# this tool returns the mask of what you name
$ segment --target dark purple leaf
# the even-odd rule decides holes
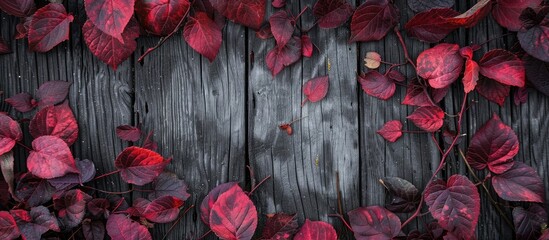
[[[390,240],[397,236],[400,232],[401,226],[401,222],[397,215],[382,207],[378,206],[371,206],[367,207],[361,207],[348,212],[349,218],[349,222],[352,228],[354,235],[357,240],[369,240],[367,239],[381,240],[385,239]]]
[[[503,173],[492,177],[492,184],[497,194],[503,199],[509,201],[523,201],[544,203],[545,198],[544,183],[536,171],[531,167],[521,162],[515,162],[512,168]]]
[[[384,207],[393,212],[400,213],[410,212],[416,209],[419,202],[420,197],[418,189],[411,183],[403,179],[396,177],[388,177],[379,180],[382,185],[388,190],[391,196],[391,202]]]

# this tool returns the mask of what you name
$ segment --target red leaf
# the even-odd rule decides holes
[[[549,239],[549,230],[546,229],[542,234],[538,240],[545,240]]]
[[[7,0],[3,1],[0,1],[0,9],[8,14],[18,17],[25,17],[31,15],[35,8],[35,5],[33,0]]]
[[[521,31],[517,33],[518,39],[522,48],[530,55],[545,62],[549,62],[549,40],[547,37],[549,34],[549,20],[545,20],[539,25],[535,26],[531,28],[526,31]]]
[[[107,233],[112,239],[123,240],[153,240],[147,228],[144,226],[134,221],[125,215],[123,214],[113,214],[109,216],[106,225]]]
[[[135,142],[139,140],[141,136],[141,130],[137,127],[126,125],[121,125],[116,128],[116,135],[121,139],[127,141]]]
[[[117,39],[121,43],[127,40],[122,36],[133,15],[135,0],[84,0],[85,9],[91,25],[96,26],[98,30]],[[95,33],[96,36],[104,34]]]
[[[384,75],[381,74],[377,71],[370,71],[366,73],[359,76],[358,79],[363,91],[369,95],[383,100],[387,100],[393,96],[396,90],[396,86],[395,83]]]
[[[235,22],[254,29],[259,29],[261,26],[264,20],[266,12],[266,0],[210,0],[213,7],[220,13],[229,19]]]
[[[136,14],[141,23],[141,25],[150,33],[161,36],[166,36],[175,30],[175,29],[179,23],[185,16],[190,7],[190,3],[189,0],[136,0],[135,5]]]
[[[502,26],[506,28],[511,31],[517,31],[521,29],[522,23],[519,18],[523,10],[529,7],[534,8],[538,6],[542,3],[542,0],[522,0],[518,1],[514,0],[497,0],[492,10],[492,15],[495,20]]]
[[[272,15],[269,19],[269,22],[271,27],[271,31],[275,39],[278,46],[285,46],[292,37],[294,30],[296,22],[293,16],[284,10],[280,10]]]
[[[531,167],[521,162],[515,162],[511,168],[501,174],[492,176],[492,184],[497,194],[503,199],[509,201],[523,201],[544,203],[544,183],[536,171]]]
[[[29,46],[33,51],[42,52],[47,52],[62,42],[69,39],[69,25],[73,20],[73,16],[67,13],[64,6],[61,4],[55,3],[51,3],[37,10],[32,19],[28,33]]]
[[[345,0],[318,0],[315,4],[313,8],[313,12],[317,20],[318,26],[321,28],[336,28],[344,24],[349,18],[353,13],[354,7]]]
[[[412,114],[406,118],[409,119],[418,127],[428,132],[434,132],[438,130],[443,126],[444,122],[444,118],[445,114],[443,110],[437,106],[428,106],[424,107],[421,107],[415,110]]]
[[[219,237],[223,239],[237,239],[248,240],[252,238],[256,229],[258,220],[256,207],[250,199],[237,184],[235,186],[221,194],[211,209],[209,221],[211,230]]]
[[[149,200],[153,200],[165,196],[172,196],[180,199],[183,201],[187,200],[191,196],[187,191],[187,185],[184,181],[179,179],[174,173],[165,171],[158,176],[153,182],[153,190],[148,196]]]
[[[513,157],[516,156],[519,150],[519,144],[518,139],[514,131],[508,126],[504,124],[496,114],[494,114],[491,119],[484,124],[473,136],[469,145],[467,156],[467,160],[472,167],[478,170],[481,170],[487,167],[493,172],[497,174],[503,173],[511,168],[514,164]]]
[[[52,230],[56,232],[60,232],[59,224],[56,218],[45,206],[41,206],[31,208],[30,212],[23,210],[11,210],[10,212],[16,221],[20,231],[23,239],[28,240],[40,240],[42,234],[46,233],[47,231]]]
[[[390,142],[396,142],[402,135],[402,123],[398,120],[393,120],[384,124],[384,126],[376,132],[380,135],[385,139]]]
[[[453,6],[455,0],[408,0],[408,6],[415,12],[422,12],[427,11],[433,9],[445,8],[449,8]]]
[[[313,44],[310,37],[306,34],[305,34],[301,36],[302,48],[302,55],[309,58],[312,56],[313,52]]]
[[[303,86],[303,92],[306,97],[304,101],[302,103],[302,107],[307,101],[314,102],[312,103],[317,102],[323,99],[324,99],[327,94],[329,87],[329,77],[327,76],[320,76],[322,77],[318,77],[308,80]]]
[[[479,62],[480,68],[480,73],[485,76],[501,83],[507,85],[522,87],[525,85],[525,69],[522,61],[516,56],[512,53],[502,49],[496,49],[490,51],[485,54]]]
[[[10,240],[11,239],[15,239],[19,237],[20,233],[15,221],[15,220],[8,212],[4,211],[0,211],[0,239],[6,239]]]
[[[305,222],[301,228],[299,232],[295,235],[294,240],[337,240],[337,235],[335,229],[329,224],[325,222],[319,221],[311,221],[307,218]]]
[[[398,23],[400,16],[399,10],[391,3],[387,0],[377,0],[375,1],[368,1],[359,6],[353,14],[351,22],[351,36],[349,42],[364,41],[376,41],[380,40]]]
[[[454,17],[460,14],[453,9],[447,8],[435,8],[428,11],[417,14],[413,18],[409,20],[405,26],[406,30],[411,37],[415,37],[422,41],[433,43],[441,41],[445,37],[452,31],[458,27],[452,25],[448,23],[446,19]]]
[[[15,145],[17,141],[22,141],[23,135],[21,129],[18,122],[14,121],[13,119],[6,115],[0,114],[0,156],[12,150]]]
[[[527,102],[528,102],[528,88],[524,87],[522,88],[517,88],[515,92],[514,93],[514,104],[518,106]]]
[[[500,83],[486,78],[481,78],[477,84],[476,89],[480,95],[491,101],[496,103],[502,107],[506,98],[510,92],[510,86],[506,85]]]
[[[66,192],[61,196],[54,196],[54,208],[58,211],[57,215],[59,219],[63,224],[67,228],[72,228],[78,226],[82,221],[86,212],[86,202],[91,200],[92,197],[78,189],[74,189]]]
[[[33,16],[32,15],[28,17],[26,17],[21,19],[19,24],[16,25],[16,30],[15,38],[19,40],[19,39],[23,39],[27,37],[29,28],[32,21]]]
[[[459,53],[459,46],[456,44],[452,44],[442,43],[424,51],[417,57],[417,72],[419,76],[429,81],[430,86],[434,88],[444,88],[452,84],[460,75],[463,65],[463,60]]]
[[[273,37],[273,32],[272,34],[270,23],[267,22],[266,24],[261,27],[257,32],[256,30],[256,37],[265,40]]]
[[[427,91],[426,87],[421,86],[417,81],[417,79],[414,79],[407,87],[406,94],[402,104],[414,106],[433,106],[432,102],[429,99],[430,97]]]
[[[137,199],[134,203],[134,207],[128,210],[131,212],[136,210],[139,215],[137,216],[143,217],[150,221],[158,223],[167,223],[173,221],[177,218],[179,213],[179,209],[184,203],[183,201],[177,198],[170,196],[164,196],[159,198],[158,198],[151,202],[151,201],[144,199]]]
[[[110,204],[108,200],[103,198],[97,198],[90,200],[87,204],[87,210],[94,216],[98,217],[103,215],[106,219],[107,217],[108,219],[109,213]]]
[[[183,35],[186,42],[196,51],[207,58],[211,62],[215,59],[218,53],[222,43],[222,36],[221,29],[214,21],[210,19],[206,13],[202,12],[197,12],[194,17],[190,17],[185,25]]]
[[[139,26],[136,20],[132,19],[127,25],[123,32],[119,35],[123,42],[117,38],[105,33],[94,25],[94,23],[90,20],[86,21],[82,29],[84,39],[91,52],[102,61],[108,64],[112,69],[116,70],[119,65],[131,56],[137,46],[135,39],[139,36]]]
[[[407,79],[406,78],[400,71],[393,69],[386,73],[386,76],[391,80],[398,82],[403,82]]]
[[[34,150],[30,152],[27,162],[27,167],[31,173],[40,178],[49,179],[63,176],[68,173],[79,173],[74,159],[66,143],[58,137],[54,136],[42,136],[35,139],[32,144]]]
[[[15,95],[7,99],[5,99],[5,101],[18,111],[21,112],[27,112],[33,110],[34,108],[37,104],[36,102],[29,93],[21,93],[16,95]]]
[[[470,58],[466,60],[464,76],[463,77],[464,90],[467,94],[468,93],[474,90],[477,84],[479,77],[479,73],[480,69],[478,63]]]
[[[285,6],[286,4],[286,0],[272,0],[272,6],[276,8],[281,8]]]
[[[449,178],[447,184],[444,180],[438,179],[430,183],[425,190],[425,201],[433,217],[437,220],[441,227],[448,231],[465,239],[473,239],[480,212],[480,197],[476,187],[467,177],[460,175],[454,175]]]
[[[11,53],[12,51],[10,45],[5,42],[1,36],[0,37],[0,55],[5,54]]]
[[[50,201],[53,195],[56,190],[46,179],[41,179],[34,176],[30,173],[25,173],[21,175],[17,183],[15,193],[18,199],[22,200],[27,206],[32,207],[38,206],[47,202]]]
[[[411,183],[403,179],[396,177],[388,177],[379,180],[380,183],[388,190],[392,197],[391,203],[386,205],[387,209],[392,212],[401,213],[414,211],[417,207],[419,203],[420,197],[418,189]]]
[[[448,22],[459,27],[469,28],[475,25],[486,16],[489,14],[492,6],[492,0],[479,0],[474,6],[464,13],[454,17],[446,19]]]
[[[297,221],[296,214],[276,213],[278,214],[267,214],[267,219],[262,234],[261,239],[265,239],[265,240],[269,239],[273,240],[278,239],[276,240],[290,239],[297,231],[299,227]]]
[[[151,182],[163,171],[166,165],[170,163],[171,159],[166,160],[159,154],[150,150],[138,147],[132,147],[125,148],[118,156],[115,161],[115,166],[120,172],[121,177],[125,182],[141,186]]]
[[[201,218],[203,222],[207,225],[211,224],[210,223],[210,217],[211,209],[221,194],[232,188],[237,186],[238,182],[227,182],[229,183],[224,183],[219,185],[210,191],[208,194],[203,200],[200,206],[201,214]]]
[[[348,212],[349,218],[349,222],[353,230],[355,238],[358,240],[377,239],[379,240],[384,239],[390,240],[397,236],[400,232],[401,228],[401,222],[397,215],[382,207],[376,206],[371,206],[369,207],[361,207]]]
[[[273,76],[275,76],[279,73],[286,67],[296,62],[301,58],[302,54],[302,49],[301,39],[295,36],[291,38],[285,46],[276,46],[267,53],[266,57],[266,61],[267,65]]]
[[[83,221],[82,228],[82,232],[84,236],[85,240],[103,240],[105,235],[105,225],[103,221],[97,220],[91,221],[90,219],[86,219]]]
[[[61,139],[69,146],[73,144],[77,140],[79,131],[78,130],[77,120],[67,102],[57,106],[49,106],[42,109],[34,116],[29,125],[31,135],[35,138],[48,135],[59,137]]]
[[[40,86],[36,92],[36,98],[39,100],[38,105],[41,107],[52,105],[56,105],[56,104],[64,102],[68,95],[69,89],[72,83],[63,81],[49,81],[40,85]]]
[[[513,216],[513,220],[515,228],[516,234],[516,239],[536,239],[540,236],[543,225],[547,222],[548,218],[547,213],[544,208],[537,204],[532,204],[527,210],[521,207],[515,207],[512,212]]]

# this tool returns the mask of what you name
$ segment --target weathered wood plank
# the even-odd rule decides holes
[[[173,155],[173,162],[167,167],[184,179],[189,185],[192,196],[186,203],[196,205],[170,234],[169,239],[197,238],[209,230],[200,220],[199,205],[206,194],[218,184],[230,181],[238,181],[245,186],[245,120],[245,80],[245,28],[228,22],[223,32],[224,38],[222,47],[215,61],[211,63],[188,46],[180,35],[175,36],[146,58],[143,67],[136,62],[135,77],[136,101],[135,109],[136,113],[135,123],[141,123],[145,131],[154,131],[154,138],[158,143],[160,153],[167,157]],[[138,48],[147,48],[157,43],[158,38],[144,38],[139,40]],[[160,239],[166,232],[170,224],[158,225],[153,229],[153,235]]]

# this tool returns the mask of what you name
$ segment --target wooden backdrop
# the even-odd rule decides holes
[[[79,121],[80,138],[73,148],[76,157],[93,160],[99,172],[112,171],[115,157],[128,144],[115,137],[115,127],[124,124],[140,124],[145,131],[154,131],[154,140],[158,141],[160,154],[174,158],[169,168],[187,181],[192,195],[187,204],[198,204],[211,188],[228,181],[239,181],[243,187],[250,187],[250,176],[245,165],[251,165],[258,181],[269,174],[272,178],[256,192],[253,198],[261,214],[278,212],[297,213],[301,224],[307,219],[328,221],[334,225],[343,240],[353,238],[339,220],[326,216],[339,211],[336,189],[340,189],[342,210],[346,212],[360,206],[381,205],[386,201],[383,187],[377,181],[382,177],[395,176],[407,179],[422,189],[438,164],[441,156],[427,134],[407,134],[395,143],[388,143],[375,133],[386,121],[395,119],[404,120],[406,130],[416,128],[404,118],[415,109],[401,104],[406,88],[399,87],[394,97],[387,102],[365,95],[357,84],[356,75],[365,70],[362,59],[369,50],[379,52],[388,62],[404,62],[403,52],[394,33],[390,32],[382,41],[348,45],[349,27],[327,30],[313,29],[310,34],[313,41],[319,48],[312,58],[303,59],[273,78],[266,67],[265,55],[274,45],[274,40],[263,41],[255,37],[255,32],[229,22],[223,31],[223,45],[215,61],[211,63],[192,50],[179,33],[139,64],[136,60],[144,50],[156,44],[158,37],[140,37],[136,54],[114,71],[92,55],[83,41],[80,28],[85,19],[82,1],[68,1],[68,10],[75,15],[69,41],[44,54],[30,52],[25,41],[10,41],[14,53],[0,56],[0,88],[7,97],[23,91],[32,92],[42,83],[51,80],[71,81],[70,103]],[[495,112],[518,133],[521,144],[518,159],[534,167],[547,183],[549,178],[549,98],[532,89],[527,103],[516,107],[508,98],[502,108],[475,94],[471,95],[472,107],[467,111],[464,124],[468,138]],[[512,239],[512,232],[482,193],[482,212],[477,229],[478,239]],[[508,33],[489,17],[471,29],[458,29],[444,40],[462,45],[481,42]],[[326,100],[300,107],[303,98],[302,84],[311,77],[330,75],[330,87]],[[199,216],[199,208],[194,208],[171,233],[167,239],[194,239],[208,231]],[[442,108],[449,113],[457,113],[463,92],[455,86],[442,103]],[[12,39],[18,19],[1,13],[0,33],[5,39]],[[441,175],[446,176],[456,173],[466,174],[466,169],[456,155],[452,155]],[[488,42],[477,55],[494,48],[512,48],[516,41],[512,36]],[[97,182],[97,187],[114,191],[127,189],[127,185],[114,176]],[[413,59],[430,45],[405,37]],[[404,0],[396,3],[401,11],[401,27],[414,15]],[[291,137],[276,127],[281,123],[305,117],[294,125],[294,133]],[[313,7],[315,0],[303,0],[290,2],[291,10],[295,15],[305,6]],[[167,232],[168,224],[158,224],[152,231],[154,238],[159,239]],[[474,1],[457,1],[455,9],[463,12],[473,5]],[[305,26],[314,22],[312,14],[305,14],[300,21]],[[420,221],[405,229],[423,228],[426,222]],[[414,72],[409,68],[400,68],[409,76]],[[0,110],[9,110],[8,106],[2,102]],[[459,148],[465,149],[467,141],[463,141]],[[269,6],[268,15],[275,11]],[[28,116],[10,111],[20,117]]]

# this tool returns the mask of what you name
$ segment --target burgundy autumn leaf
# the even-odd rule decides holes
[[[139,140],[141,137],[141,130],[137,127],[126,125],[121,125],[116,128],[116,135],[121,139],[127,141],[135,142]]]
[[[462,27],[469,28],[477,24],[481,20],[489,14],[491,9],[492,9],[492,5],[493,1],[491,0],[479,0],[474,6],[464,13],[457,16],[451,18],[447,18],[448,22],[458,27]]]
[[[512,53],[502,49],[496,49],[490,51],[485,54],[479,62],[480,69],[480,73],[485,76],[489,78],[497,81],[503,84],[508,85],[522,87],[525,85],[525,68],[523,64],[522,60]]]
[[[492,176],[492,184],[497,194],[503,199],[509,201],[523,201],[543,203],[545,199],[544,194],[544,185],[543,181],[536,171],[531,167],[521,162],[515,162],[512,168],[501,174]]]
[[[411,120],[415,125],[425,131],[430,132],[434,132],[438,130],[443,126],[445,113],[442,109],[436,106],[428,106],[424,107],[421,107],[415,110],[412,114],[407,117],[407,119]]]
[[[313,44],[310,37],[306,34],[304,34],[301,36],[302,48],[302,55],[309,58],[312,56],[313,52]]]
[[[48,182],[59,191],[66,190],[76,186],[82,183],[86,183],[90,181],[95,177],[96,171],[95,166],[93,162],[87,159],[81,160],[75,159],[77,167],[79,171],[79,174],[73,173],[68,173],[61,177],[49,179],[48,178]]]
[[[396,90],[396,85],[393,81],[377,71],[370,71],[366,73],[359,76],[358,79],[363,91],[367,94],[382,100],[387,100],[393,96]]]
[[[187,185],[184,180],[179,179],[175,173],[165,171],[160,174],[152,183],[153,187],[152,192],[147,196],[151,201],[164,196],[172,196],[180,199],[183,201],[187,200],[191,196],[187,191]]]
[[[184,38],[187,43],[196,51],[207,58],[211,63],[215,59],[218,53],[222,43],[222,36],[221,29],[213,20],[209,18],[207,14],[203,12],[198,12],[194,16],[190,17],[185,25],[183,33]]]
[[[256,31],[256,36],[257,38],[265,40],[273,37],[273,32],[272,34],[270,23],[267,22],[267,23],[263,25],[260,29]]]
[[[435,8],[428,11],[419,13],[409,20],[405,26],[406,32],[407,30],[409,36],[413,37],[426,42],[433,43],[441,41],[445,37],[452,31],[457,27],[449,23],[445,20],[459,15],[459,13],[452,9],[448,8]]]
[[[510,92],[510,86],[502,84],[496,81],[489,79],[485,78],[481,78],[477,83],[476,89],[478,93],[487,99],[501,106],[503,106],[505,99],[509,96]]]
[[[321,28],[336,28],[344,24],[354,12],[354,7],[349,3],[345,0],[318,0],[313,7],[313,12],[317,20],[318,26]]]
[[[11,53],[12,51],[10,45],[5,42],[1,36],[0,37],[0,55],[5,54]]]
[[[385,206],[388,210],[392,212],[401,213],[410,212],[416,209],[419,202],[420,197],[418,189],[411,183],[403,179],[396,177],[387,177],[379,180],[379,182],[388,190],[391,195],[391,202]]]
[[[252,238],[256,229],[258,220],[256,207],[246,193],[237,185],[235,185],[220,195],[213,205],[211,209],[209,220],[211,230],[219,237],[223,239],[237,239],[248,240]]]
[[[132,146],[125,149],[118,155],[115,161],[115,166],[120,172],[121,177],[125,182],[141,186],[151,182],[164,170],[165,166],[171,162],[171,159],[165,159],[159,154],[147,149]]]
[[[96,198],[89,201],[88,201],[87,205],[87,209],[90,214],[96,217],[105,216],[103,217],[108,218],[109,214],[110,203],[107,199],[103,198]]]
[[[522,88],[516,88],[516,90],[514,92],[514,103],[517,107],[518,106],[527,102],[528,102],[528,88],[524,87]]]
[[[273,76],[275,76],[279,73],[286,67],[296,62],[301,58],[302,54],[302,49],[301,51],[302,46],[300,37],[294,36],[288,42],[285,46],[276,46],[267,53],[266,58],[266,63]]]
[[[209,226],[210,222],[209,220],[210,218],[211,209],[221,194],[234,187],[235,187],[239,186],[237,182],[227,182],[229,183],[224,183],[217,186],[209,192],[203,200],[200,206],[201,216],[202,221]]]
[[[7,99],[5,99],[5,102],[9,104],[15,109],[20,112],[27,112],[33,110],[35,106],[36,107],[37,103],[32,97],[29,93],[19,93]]]
[[[32,13],[35,9],[35,5],[34,0],[8,0],[4,1],[0,1],[0,9],[10,15],[12,15],[18,17],[25,17],[31,15]]]
[[[327,94],[329,87],[329,77],[327,76],[320,76],[322,77],[318,77],[308,80],[303,86],[303,94],[305,95],[305,99],[302,103],[302,107],[307,101],[314,102],[312,103],[317,102],[323,99],[324,99]]]
[[[508,126],[504,124],[496,114],[494,114],[491,119],[484,124],[472,137],[467,153],[467,160],[470,165],[477,170],[481,170],[487,167],[493,172],[497,174],[503,173],[511,168],[514,164],[513,157],[517,155],[519,148],[519,144],[518,139],[514,131]]]
[[[140,215],[141,216],[152,222],[159,223],[166,223],[174,221],[178,217],[179,213],[179,209],[184,203],[181,199],[171,196],[164,196],[151,201],[145,199],[141,199],[147,203],[139,209]]]
[[[349,218],[349,222],[352,228],[354,235],[357,240],[364,240],[373,239],[377,240],[388,239],[386,240],[392,239],[400,234],[401,226],[401,222],[397,215],[382,207],[378,206],[371,206],[367,207],[361,207],[348,212]]]
[[[519,1],[513,0],[497,0],[492,10],[492,15],[495,20],[502,26],[506,28],[511,31],[517,31],[521,29],[522,23],[519,18],[523,10],[529,7],[534,8],[538,7],[542,2],[544,0],[523,0]]]
[[[105,235],[105,224],[103,221],[97,220],[85,219],[82,224],[82,232],[84,236],[85,240],[103,240]]]
[[[226,17],[230,20],[248,27],[255,29],[259,29],[261,26],[264,20],[266,12],[266,0],[210,0],[213,7],[220,13]]]
[[[18,238],[20,235],[20,233],[15,220],[7,211],[0,211],[0,239],[5,239],[9,240]]]
[[[41,235],[45,233],[50,230],[57,232],[60,232],[59,224],[55,216],[44,206],[38,206],[31,208],[30,212],[28,211],[19,209],[15,210],[11,210],[10,213],[16,221],[22,236],[26,240],[41,240]]]
[[[267,214],[267,219],[260,239],[265,240],[270,240],[279,239],[277,240],[290,239],[296,233],[299,227],[296,216],[296,214],[275,213],[277,214]]]
[[[82,221],[86,212],[86,203],[92,199],[89,195],[85,193],[78,189],[73,189],[63,193],[63,195],[59,196],[54,196],[53,203],[54,201],[54,208],[58,211],[57,215],[62,224],[67,228],[72,228],[78,226]]]
[[[106,228],[107,232],[111,239],[124,240],[152,240],[150,233],[146,227],[134,221],[126,215],[122,214],[113,214],[109,216],[106,224]]]
[[[166,36],[175,30],[180,21],[184,18],[190,7],[190,0],[135,0],[135,10],[141,25],[150,33],[161,36]]]
[[[455,0],[408,0],[407,2],[409,7],[415,12],[422,12],[427,11],[432,9],[449,8],[453,6],[455,2]]]
[[[122,36],[133,15],[135,0],[85,0],[84,4],[87,15],[91,24],[105,34],[113,37],[120,42],[125,42],[126,39]],[[103,35],[98,33],[97,33],[93,35]]]
[[[68,146],[63,140],[55,136],[42,136],[35,139],[32,143],[33,150],[31,151],[27,160],[27,168],[32,174],[40,178],[49,179],[63,176],[68,173],[79,173],[76,163]]]
[[[474,90],[477,84],[479,77],[479,73],[480,69],[478,63],[470,58],[466,60],[465,66],[465,70],[464,75],[462,80],[464,85],[464,90],[467,94],[468,93]]]
[[[393,81],[399,82],[403,82],[407,79],[406,78],[400,71],[393,69],[390,70],[390,71],[386,73],[387,78],[388,78]]]
[[[434,88],[444,88],[452,84],[460,75],[463,65],[463,60],[459,53],[459,46],[456,44],[451,44],[443,43],[435,46],[420,53],[417,59],[417,72],[419,76],[429,81],[430,86]]]
[[[28,33],[29,47],[30,45],[31,50],[39,52],[47,52],[62,42],[69,39],[69,25],[73,20],[73,16],[67,13],[64,6],[58,3],[51,3],[37,10],[32,19]]]
[[[400,16],[399,10],[388,0],[380,0],[376,1],[367,1],[358,7],[352,16],[351,25],[351,36],[349,42],[364,41],[376,41],[380,40],[398,23]]]
[[[293,239],[296,240],[338,240],[337,235],[335,230],[332,225],[322,221],[311,221],[308,219],[306,219],[304,224],[301,228],[298,233],[296,233]]]
[[[384,124],[384,126],[376,132],[380,135],[385,139],[390,142],[396,142],[402,135],[402,127],[403,127],[402,123],[398,120],[393,120]]]
[[[447,94],[450,89],[450,86],[449,86],[445,88],[428,88],[429,92],[430,92],[429,94],[434,102],[435,103],[439,103]]]
[[[30,27],[30,25],[32,21],[32,15],[24,18],[21,18],[20,23],[19,22],[16,26],[15,40],[16,38],[17,40],[26,38],[28,35],[28,31]]]
[[[32,207],[38,206],[52,200],[52,197],[56,190],[46,179],[37,178],[30,173],[23,173],[19,178],[16,185],[15,194],[17,198],[24,202],[27,206]]]
[[[419,84],[415,78],[407,87],[406,94],[402,104],[407,105],[424,107],[422,106],[433,106],[433,104],[431,100],[430,101],[430,96],[426,87],[419,85]]]
[[[467,177],[460,175],[453,175],[446,181],[439,179],[433,181],[426,187],[424,195],[425,201],[433,217],[437,220],[441,227],[448,231],[460,236],[464,239],[471,239],[474,235],[480,213],[480,197],[476,187]]]
[[[124,41],[121,41],[117,38],[103,32],[101,29],[97,28],[91,20],[86,21],[82,29],[84,40],[92,53],[102,61],[107,64],[113,69],[116,70],[118,66],[132,55],[137,46],[136,38],[139,37],[139,26],[136,20],[132,19],[127,25],[120,37]],[[93,0],[86,0],[91,1]]]
[[[272,0],[272,6],[276,8],[281,8],[285,6],[286,4],[286,0]]]
[[[293,32],[295,27],[296,21],[293,16],[284,10],[280,10],[275,13],[269,18],[269,22],[271,27],[271,31],[275,39],[278,46],[285,46],[292,37]]]
[[[77,121],[72,111],[67,102],[62,104],[57,106],[49,106],[42,109],[34,116],[29,125],[30,132],[33,137],[36,138],[49,135],[58,137],[64,141],[69,147],[77,140],[79,131]]]
[[[545,19],[542,23],[529,29],[526,31],[521,31],[517,33],[518,40],[522,48],[530,55],[536,58],[545,62],[549,62],[549,40],[547,37],[549,34],[549,19]]]
[[[549,79],[549,63],[544,62],[538,59],[528,55],[525,55],[523,58],[524,63],[528,82],[540,92],[549,97],[549,81],[546,80]]]
[[[71,82],[61,81],[49,81],[40,85],[36,92],[36,97],[38,101],[38,106],[41,107],[52,105],[56,105],[65,101],[68,95],[70,87],[72,84]]]
[[[0,114],[0,156],[12,150],[15,145],[17,141],[22,141],[23,135],[19,123],[14,120],[6,115]]]
[[[548,217],[547,213],[543,207],[538,204],[533,204],[527,209],[520,207],[515,207],[512,212],[516,235],[516,239],[536,239],[540,236],[543,225],[547,223]]]

